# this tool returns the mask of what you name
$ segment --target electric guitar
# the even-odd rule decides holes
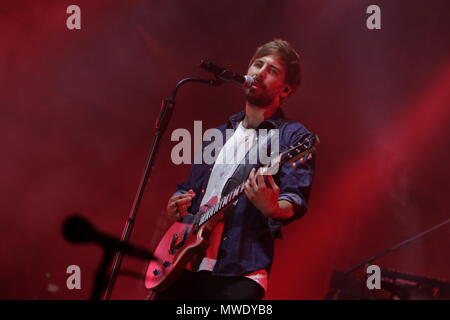
[[[188,213],[189,219],[183,219],[192,223],[180,222],[174,222],[160,241],[153,254],[156,259],[151,261],[148,266],[145,279],[145,284],[146,288],[156,291],[163,290],[175,280],[185,268],[190,261],[193,267],[199,262],[201,255],[209,245],[208,241],[209,236],[216,225],[223,219],[227,209],[244,191],[245,184],[247,179],[241,183],[218,201],[216,196],[210,199],[195,215]],[[257,175],[267,175],[274,174],[280,166],[291,163],[295,167],[299,161],[302,163],[311,158],[312,154],[315,150],[315,146],[319,141],[318,137],[314,135],[307,135],[298,143],[275,157],[265,166],[260,167],[257,172]]]

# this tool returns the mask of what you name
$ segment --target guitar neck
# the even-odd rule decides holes
[[[286,163],[295,162],[299,157],[303,163],[306,159],[305,156],[311,156],[311,153],[315,150],[314,146],[319,140],[317,136],[309,135],[296,145],[291,147],[286,151],[280,154],[274,163],[270,162],[267,166],[260,167],[266,170],[266,174],[273,174],[269,170],[274,167],[279,167]],[[247,179],[240,184],[227,194],[226,196],[222,197],[218,203],[200,214],[197,214],[195,218],[194,223],[198,228],[207,222],[218,213],[222,211],[226,207],[235,201],[244,191]]]
[[[198,228],[204,224],[208,221],[214,216],[230,204],[232,203],[244,192],[246,180],[243,182],[223,197],[220,200],[217,204],[209,208],[199,216],[198,224]]]

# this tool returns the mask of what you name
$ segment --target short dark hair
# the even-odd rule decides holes
[[[300,85],[301,81],[301,70],[300,57],[299,55],[289,42],[281,39],[275,39],[256,49],[255,53],[250,62],[250,66],[257,59],[269,55],[277,55],[283,62],[286,68],[285,83],[291,86],[294,90]]]

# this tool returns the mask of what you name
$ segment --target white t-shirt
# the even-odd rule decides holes
[[[200,207],[204,206],[212,197],[217,196],[217,201],[220,201],[221,196],[224,186],[240,164],[244,163],[245,157],[248,151],[257,146],[257,135],[255,129],[247,129],[240,123],[234,133],[228,140],[220,151],[212,170],[205,193],[201,203]],[[266,291],[267,288],[267,280],[268,276],[266,270],[260,270],[245,276],[260,284]],[[199,266],[198,271],[204,270],[211,271],[213,270],[217,260],[206,257],[204,257]]]
[[[254,147],[257,140],[256,129],[246,129],[241,122],[238,127],[222,148],[217,157],[209,179],[205,194],[202,200],[200,207],[206,204],[213,196],[217,196],[219,201],[224,187],[229,178],[231,177],[235,170],[244,160],[246,154],[250,149]]]

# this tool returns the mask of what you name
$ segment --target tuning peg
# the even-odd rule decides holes
[[[299,159],[295,160],[292,164],[293,168],[296,168],[302,164],[301,159]]]
[[[297,160],[292,162],[292,167],[295,168],[299,166],[299,165],[303,163],[303,158],[301,158]]]
[[[301,164],[303,164],[307,161],[312,159],[313,156],[312,153],[308,153],[310,154],[305,155],[297,160],[292,162],[292,167],[295,168]]]

